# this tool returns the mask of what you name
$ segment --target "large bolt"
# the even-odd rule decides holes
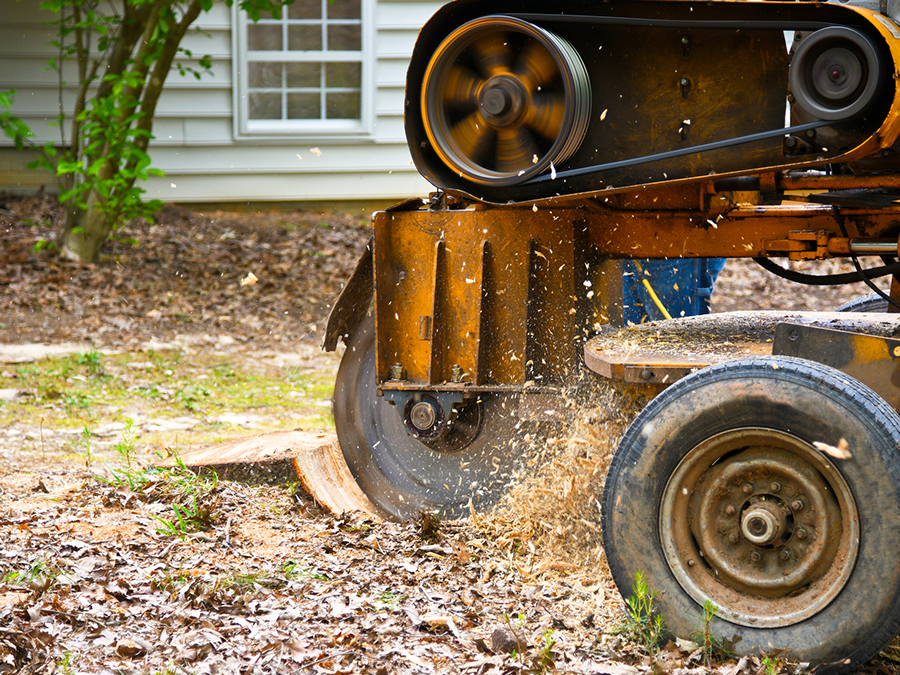
[[[457,383],[461,382],[463,373],[462,368],[458,364],[454,364],[451,368],[451,378],[452,382]]]
[[[399,363],[395,363],[390,370],[390,376],[392,380],[401,380],[403,375],[403,366]]]

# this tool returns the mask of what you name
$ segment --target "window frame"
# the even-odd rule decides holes
[[[353,120],[306,119],[290,120],[250,120],[249,115],[249,86],[248,77],[250,58],[247,27],[252,23],[245,12],[239,9],[236,2],[232,7],[233,45],[232,69],[234,139],[262,140],[269,139],[282,141],[285,137],[306,137],[317,142],[331,140],[359,139],[363,140],[372,137],[374,128],[374,101],[375,39],[374,12],[376,0],[360,0],[361,20],[361,52],[330,52],[335,58],[322,58],[328,51],[291,52],[287,51],[255,52],[262,55],[271,54],[271,58],[258,60],[274,62],[307,62],[320,63],[330,61],[359,62],[361,67],[360,118]]]

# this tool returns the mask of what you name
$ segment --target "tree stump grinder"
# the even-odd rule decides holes
[[[736,654],[787,652],[826,671],[848,671],[873,655],[900,632],[900,328],[900,250],[900,1],[821,2],[652,0],[456,1],[443,6],[420,32],[408,72],[404,128],[416,167],[438,189],[427,199],[410,199],[372,216],[373,239],[330,313],[325,347],[346,343],[333,401],[341,450],[362,490],[388,517],[405,518],[427,508],[452,518],[489,505],[501,494],[522,451],[516,430],[554,418],[563,389],[581,374],[658,385],[660,392],[630,425],[610,466],[602,499],[603,542],[614,579],[625,597],[640,570],[670,631],[684,637],[696,632],[706,600],[718,606],[711,633]],[[849,313],[738,313],[621,327],[622,259],[689,259],[752,257],[769,270],[803,283],[830,284],[892,276],[890,289]],[[856,273],[799,275],[782,261],[853,260]]]

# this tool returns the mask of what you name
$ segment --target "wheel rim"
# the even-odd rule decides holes
[[[560,165],[576,151],[584,137],[590,117],[591,93],[588,75],[580,56],[568,41],[540,27],[511,17],[491,16],[472,21],[455,30],[438,48],[427,67],[422,88],[422,112],[425,131],[433,148],[443,162],[462,177],[480,184],[511,185],[520,183]]]
[[[718,616],[734,623],[754,627],[790,626],[821,611],[839,594],[849,578],[855,563],[859,544],[858,514],[850,489],[834,465],[810,444],[785,433],[767,429],[740,429],[716,435],[694,447],[679,464],[663,492],[660,516],[660,537],[667,561],[679,584],[699,605],[710,599],[719,607]]]

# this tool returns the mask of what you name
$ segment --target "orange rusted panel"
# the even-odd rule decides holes
[[[404,385],[435,385],[452,382],[455,378],[471,385],[542,383],[557,380],[576,362],[579,312],[576,292],[575,245],[571,219],[530,209],[468,209],[455,211],[419,211],[376,214],[375,222],[375,251],[377,358],[380,383],[391,379],[393,366],[400,363]]]

